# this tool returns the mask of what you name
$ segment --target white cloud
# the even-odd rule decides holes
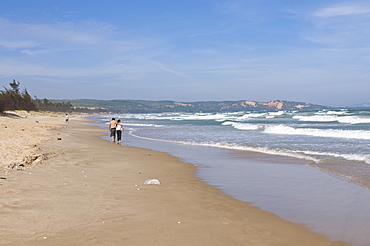
[[[180,72],[168,68],[161,63],[157,61],[152,61],[151,63],[162,70],[176,75],[187,79],[191,79],[190,77]]]
[[[305,38],[312,42],[326,45],[328,49],[354,50],[363,49],[364,52],[368,53],[370,38],[369,34],[370,22],[370,5],[354,3],[351,5],[349,4],[333,5],[322,8],[310,13],[310,20],[313,28],[305,30]]]
[[[54,47],[58,50],[63,49],[73,49],[96,45],[104,41],[106,36],[111,36],[113,31],[115,28],[113,26],[102,23],[93,22],[65,23],[43,24],[22,23],[12,22],[0,17],[0,47],[12,49],[27,49],[47,47],[47,48]]]
[[[351,5],[338,5],[336,6],[332,6],[318,10],[313,13],[314,16],[322,18],[328,18],[340,16],[350,16],[357,15],[366,14],[370,13],[370,7],[359,6]]]
[[[131,78],[157,70],[165,71],[185,77],[185,75],[164,67],[154,66],[148,59],[160,53],[163,41],[153,38],[142,38],[138,40],[127,36],[116,30],[114,26],[103,23],[85,21],[76,23],[69,22],[61,23],[43,24],[23,23],[13,22],[0,17],[0,76],[44,76],[66,78],[96,76],[110,76],[124,78]]]
[[[38,45],[37,44],[29,40],[8,40],[0,39],[0,46],[1,46],[12,49],[21,49],[33,47]]]

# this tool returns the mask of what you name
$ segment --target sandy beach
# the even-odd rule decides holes
[[[243,245],[346,245],[339,242],[328,241],[324,236],[311,232],[304,227],[282,219],[275,215],[244,202],[234,199],[202,181],[195,176],[196,169],[193,165],[182,162],[170,155],[145,149],[127,147],[111,143],[99,137],[109,133],[97,127],[86,124],[90,121],[80,115],[71,115],[69,124],[64,122],[64,114],[17,112],[0,116],[0,213],[1,218],[0,237],[0,245]],[[160,179],[161,185],[143,185],[147,179]]]

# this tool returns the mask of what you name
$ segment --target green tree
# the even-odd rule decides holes
[[[29,94],[26,88],[21,93],[20,90],[20,82],[19,82],[14,79],[13,80],[13,81],[9,84],[11,88],[9,89],[5,87],[4,86],[4,90],[0,90],[0,111],[2,112],[6,110],[25,110],[29,111],[32,110],[36,110],[36,105]]]

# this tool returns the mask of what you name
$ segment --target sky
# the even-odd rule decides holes
[[[0,88],[7,87],[14,78],[33,96],[42,99],[116,99],[171,100],[182,102],[203,101],[248,100],[263,102],[274,100],[287,100],[341,107],[370,101],[370,0],[190,0],[184,1],[166,0],[13,0],[0,2]]]

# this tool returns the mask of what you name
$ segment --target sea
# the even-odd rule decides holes
[[[92,117],[94,124],[106,129],[109,122],[113,117],[122,121],[125,129],[122,145],[145,148],[168,153],[196,166],[198,177],[234,198],[250,203],[290,221],[301,224],[313,231],[325,235],[331,240],[344,241],[356,246],[370,245],[370,110],[337,109],[305,112],[299,111],[207,113],[165,113],[97,115]],[[104,139],[109,140],[108,132]]]

